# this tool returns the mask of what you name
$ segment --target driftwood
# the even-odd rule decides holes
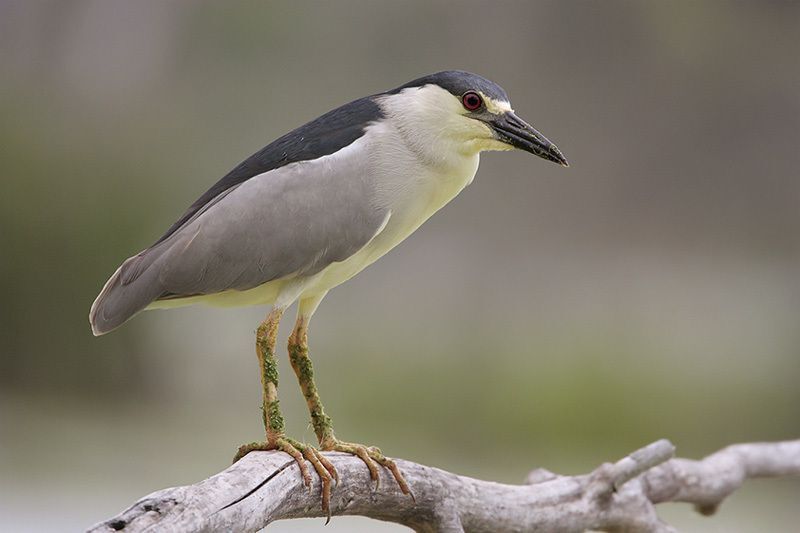
[[[334,489],[330,503],[332,515],[358,515],[399,523],[423,532],[579,531],[592,530],[646,532],[675,531],[656,516],[655,504],[669,501],[693,503],[698,511],[708,516],[748,478],[800,475],[800,441],[731,445],[699,461],[671,458],[675,448],[665,439],[649,445],[612,464],[604,464],[589,474],[571,477],[557,475],[541,469],[529,473],[525,485],[507,485],[460,476],[442,470],[397,459],[416,499],[401,494],[388,471],[381,472],[378,488],[371,481],[363,461],[342,453],[326,453],[339,472],[340,482]],[[198,531],[255,531],[278,519],[324,516],[320,503],[320,484],[316,476],[310,490],[303,485],[296,462],[283,452],[253,452],[226,470],[194,485],[166,489],[147,495],[119,515],[92,527],[89,532]]]

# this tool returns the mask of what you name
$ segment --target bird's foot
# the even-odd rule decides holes
[[[370,478],[375,482],[376,490],[379,486],[379,475],[377,465],[381,465],[389,470],[397,483],[402,493],[411,496],[412,500],[415,498],[402,474],[396,464],[392,459],[386,457],[378,448],[373,446],[369,447],[360,444],[344,442],[334,438],[322,443],[321,448],[324,451],[338,451],[354,455],[360,458],[366,465],[370,473]]]
[[[312,484],[312,479],[306,461],[310,462],[320,478],[322,486],[322,510],[327,516],[327,520],[330,521],[330,501],[332,480],[338,483],[338,474],[332,463],[314,447],[284,436],[279,436],[264,442],[254,442],[240,446],[233,460],[234,463],[252,451],[282,451],[290,455],[298,464],[305,485],[310,491]]]

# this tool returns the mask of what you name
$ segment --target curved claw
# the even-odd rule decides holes
[[[283,438],[276,441],[276,449],[286,452],[295,459],[299,467],[304,484],[310,491],[312,486],[311,476],[303,454],[297,449],[300,447],[297,442],[289,441],[291,440]]]
[[[327,514],[326,523],[329,523],[331,516],[330,506],[331,490],[331,484],[332,476],[328,470],[324,465],[322,460],[327,461],[317,450],[310,446],[306,446],[302,453],[305,458],[312,464],[321,480],[322,490],[322,498],[321,505],[323,512]]]
[[[394,461],[381,455],[381,458],[375,460],[380,464],[389,470],[392,474],[402,493],[410,496],[415,503],[417,503],[415,497],[399,469]]]
[[[359,445],[352,445],[354,452],[366,465],[370,473],[370,477],[375,483],[375,490],[378,490],[380,485],[380,478],[376,464],[370,456],[368,451],[365,446]]]
[[[377,468],[376,463],[388,469],[397,483],[402,493],[411,496],[412,500],[416,502],[415,498],[402,474],[394,461],[383,455],[379,448],[375,447],[367,447],[363,445],[337,441],[335,442],[326,444],[323,448],[326,451],[339,451],[355,455],[361,459],[366,465],[370,472],[370,477],[375,483],[375,490],[378,490],[380,485],[380,479]]]

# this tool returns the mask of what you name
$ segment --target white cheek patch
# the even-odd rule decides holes
[[[481,95],[488,111],[495,114],[501,114],[507,112],[512,112],[513,110],[509,102],[502,100],[496,100],[481,93]]]

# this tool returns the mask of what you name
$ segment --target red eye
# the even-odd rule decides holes
[[[481,97],[477,93],[473,91],[467,91],[462,97],[462,104],[467,110],[474,111],[478,109],[482,106],[483,102]]]

